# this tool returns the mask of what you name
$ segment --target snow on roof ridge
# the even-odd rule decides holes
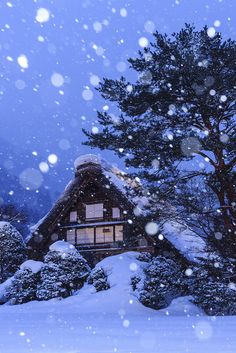
[[[112,164],[110,163],[99,155],[91,154],[80,155],[74,162],[75,169],[77,169],[86,164],[90,163],[99,165],[105,172],[106,173],[111,173],[117,178],[121,179],[120,181],[124,183],[125,184],[132,181],[129,177],[128,180],[125,180],[126,176],[127,178],[127,173],[121,170],[116,164]],[[104,174],[107,176],[108,178],[108,174]]]
[[[112,170],[117,172],[115,173],[121,173],[119,174],[125,175],[126,173],[121,170],[114,164],[109,163],[106,159],[102,158],[101,155],[91,154],[85,154],[76,158],[75,162],[74,160],[74,165],[75,169],[77,169],[82,166],[90,163],[99,165],[104,169],[111,171]]]
[[[86,154],[80,156],[75,160],[74,165],[76,169],[78,169],[84,165],[91,163],[92,164],[96,164],[100,166],[102,170],[103,175],[119,189],[122,193],[128,197],[127,189],[130,189],[139,187],[142,185],[140,180],[137,178],[132,179],[127,173],[119,168],[116,164],[112,164],[110,163],[105,159],[101,157],[101,155],[90,154]],[[130,198],[131,202],[132,198]]]
[[[76,158],[75,162],[74,160],[74,165],[75,169],[76,169],[81,166],[88,163],[92,163],[100,165],[101,163],[101,157],[99,155],[91,154],[84,154],[86,155],[82,155]]]
[[[94,154],[83,154],[85,155],[81,155],[75,159],[74,164],[74,166],[76,169],[82,165],[91,163],[100,165],[105,169],[109,169],[114,168],[118,170],[122,173],[123,173],[117,166],[110,163],[99,154],[98,155]]]

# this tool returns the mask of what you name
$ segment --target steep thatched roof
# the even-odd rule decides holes
[[[79,192],[90,183],[97,183],[104,189],[104,193],[110,193],[128,208],[132,209],[135,207],[135,203],[132,199],[132,189],[140,186],[138,182],[130,179],[127,175],[116,167],[112,166],[105,161],[93,155],[80,156],[75,162],[75,177],[66,187],[64,191],[48,214],[44,217],[35,225],[31,229],[31,233],[27,240],[28,244],[29,244],[40,235],[41,238],[53,233],[63,217],[68,211],[73,203],[80,198]],[[43,240],[45,239],[40,239],[40,244]]]

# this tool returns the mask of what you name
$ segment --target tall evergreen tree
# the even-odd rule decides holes
[[[187,182],[193,178],[201,178],[209,189],[216,200],[214,210],[210,210],[219,219],[218,228],[213,231],[223,235],[221,241],[227,254],[236,255],[236,176],[235,170],[236,162],[236,123],[235,119],[236,107],[236,43],[230,39],[224,41],[219,33],[212,35],[206,27],[199,31],[190,25],[186,25],[179,33],[175,33],[170,37],[157,32],[154,35],[154,41],[150,46],[139,52],[138,57],[129,59],[130,66],[138,73],[138,80],[133,84],[123,76],[118,80],[104,79],[98,89],[105,100],[115,103],[119,110],[119,117],[114,119],[113,115],[106,112],[98,112],[98,120],[102,128],[100,132],[95,134],[88,131],[84,131],[88,138],[86,144],[91,146],[114,151],[119,156],[125,158],[126,165],[137,169],[137,174],[141,175],[159,194],[162,189],[163,195],[173,203],[176,196],[176,190],[183,181]]]

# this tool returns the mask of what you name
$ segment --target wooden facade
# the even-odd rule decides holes
[[[85,159],[85,162],[77,166],[74,180],[68,186],[47,216],[36,226],[28,243],[31,257],[36,258],[41,258],[48,250],[49,245],[57,240],[64,240],[76,246],[82,254],[96,262],[106,256],[129,250],[148,251],[153,251],[152,241],[143,233],[142,228],[133,213],[134,204],[127,196],[117,185],[125,184],[123,177],[113,174],[112,170],[104,169],[100,163]]]

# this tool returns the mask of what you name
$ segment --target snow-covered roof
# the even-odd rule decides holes
[[[206,243],[204,239],[199,236],[186,226],[182,224],[180,224],[175,221],[170,221],[164,223],[161,230],[163,235],[182,255],[188,260],[192,262],[199,262],[203,259],[209,258],[209,255],[213,256],[214,254],[211,252],[210,254]]]
[[[31,227],[31,233],[26,240],[28,243],[32,237],[32,234],[47,234],[52,226],[52,224],[57,224],[56,221],[70,206],[72,201],[76,196],[81,188],[89,179],[93,178],[102,184],[106,188],[112,188],[114,194],[116,193],[117,198],[119,193],[120,199],[129,204],[130,208],[136,205],[132,196],[132,189],[140,186],[138,180],[132,180],[129,176],[114,165],[109,164],[106,160],[96,155],[88,154],[77,158],[74,164],[76,169],[75,178],[68,183],[64,191],[56,202],[52,209],[35,225]]]
[[[76,170],[77,169],[82,167],[88,164],[94,164],[100,166],[102,172],[107,179],[112,183],[123,193],[127,195],[127,188],[133,188],[141,186],[140,182],[139,181],[135,179],[131,179],[125,172],[120,169],[115,165],[108,162],[99,155],[91,154],[88,154],[80,156],[75,160],[74,165]]]

